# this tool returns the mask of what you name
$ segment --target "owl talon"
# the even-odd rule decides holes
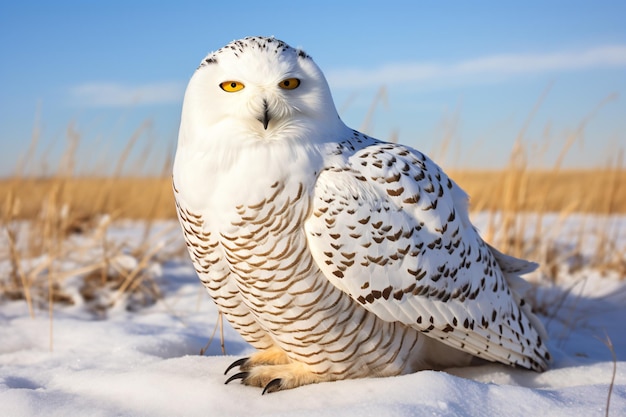
[[[282,381],[282,379],[278,378],[271,380],[265,387],[262,392],[262,396],[266,393],[270,393],[278,391],[281,389]]]
[[[230,377],[225,381],[225,385],[233,381],[233,380],[240,379],[242,380],[242,384],[249,375],[249,372],[240,372]]]
[[[224,375],[225,375],[232,369],[236,367],[241,367],[249,361],[249,358],[247,357],[243,358],[241,358],[235,361],[228,366],[224,373]]]

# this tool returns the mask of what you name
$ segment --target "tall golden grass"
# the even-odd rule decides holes
[[[626,169],[616,169],[600,168],[587,170],[575,169],[554,171],[550,170],[514,171],[503,170],[481,171],[462,171],[450,170],[449,175],[470,195],[472,211],[488,211],[511,210],[515,212],[574,212],[594,214],[626,214]]]
[[[176,253],[182,253],[183,247],[150,232],[155,221],[173,216],[171,188],[165,186],[171,165],[168,157],[161,175],[149,178],[124,176],[120,173],[142,130],[148,123],[144,123],[132,136],[115,164],[115,171],[109,176],[81,176],[74,173],[76,154],[81,137],[71,124],[67,130],[67,146],[57,173],[43,177],[28,174],[21,165],[14,176],[0,180],[0,194],[2,201],[0,208],[0,242],[7,242],[0,246],[0,262],[9,263],[8,273],[0,275],[0,299],[25,299],[32,317],[37,306],[48,305],[51,318],[54,304],[73,304],[77,295],[71,295],[63,289],[66,279],[78,276],[83,281],[78,290],[82,301],[96,314],[105,314],[107,309],[123,298],[132,298],[133,303],[148,304],[160,296],[160,290],[152,278],[151,266]],[[107,237],[111,223],[121,219],[141,219],[143,233],[139,242],[116,242]],[[36,128],[24,160],[32,159],[38,142],[38,132]],[[71,239],[82,235],[87,239]]]
[[[447,173],[471,196],[471,210],[476,211],[488,211],[511,210],[515,212],[574,212],[596,214],[626,214],[626,169],[599,169],[511,171],[507,169],[486,171],[472,170],[451,170]],[[136,219],[172,219],[176,217],[170,177],[126,177],[112,178],[92,177],[15,178],[0,179],[0,195],[4,196],[5,212],[8,201],[12,202],[12,218],[30,220],[40,215],[46,201],[71,208],[76,223],[99,214],[108,214],[115,218]]]

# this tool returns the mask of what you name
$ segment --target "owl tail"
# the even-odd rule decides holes
[[[487,244],[499,265],[515,300],[523,312],[527,317],[529,321],[544,342],[548,341],[548,335],[543,324],[532,311],[531,305],[522,301],[523,295],[527,293],[531,288],[531,284],[519,276],[534,271],[538,268],[539,264],[529,261],[504,254],[493,247]]]

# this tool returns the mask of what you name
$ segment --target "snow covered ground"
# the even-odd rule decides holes
[[[604,416],[614,368],[611,351],[605,344],[607,337],[612,342],[617,361],[610,405],[610,416],[626,416],[626,279],[615,276],[601,276],[600,272],[582,269],[553,286],[540,287],[536,295],[543,320],[551,337],[549,344],[555,358],[552,369],[542,374],[514,369],[497,364],[438,372],[427,371],[399,377],[342,381],[308,386],[262,396],[260,390],[234,382],[226,386],[223,372],[232,361],[251,352],[251,348],[227,324],[224,329],[226,356],[222,356],[218,333],[203,356],[199,353],[209,340],[217,322],[217,311],[202,288],[188,259],[166,261],[153,271],[164,296],[151,306],[130,311],[120,302],[104,316],[95,316],[81,301],[71,306],[55,306],[53,320],[45,308],[36,311],[31,319],[25,301],[0,301],[0,416],[340,416]],[[117,240],[137,238],[141,228],[120,225],[113,235]]]

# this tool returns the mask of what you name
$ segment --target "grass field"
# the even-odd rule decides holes
[[[593,169],[588,170],[530,171],[450,171],[449,175],[471,196],[471,210],[476,211],[509,210],[527,212],[574,212],[604,214],[626,214],[626,170]],[[98,178],[55,177],[42,179],[24,178],[12,178],[0,180],[0,195],[4,196],[5,212],[10,209],[10,218],[32,219],[41,214],[43,204],[56,204],[67,207],[77,219],[90,217],[99,214],[109,214],[116,218],[141,219],[158,219],[175,218],[173,198],[170,178],[145,177],[141,178],[122,177],[114,178]]]

